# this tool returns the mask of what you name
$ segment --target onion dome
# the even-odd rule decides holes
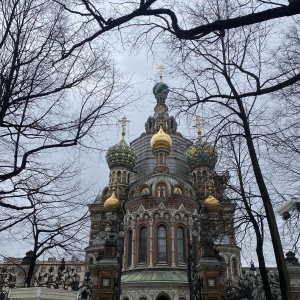
[[[120,210],[121,205],[119,200],[116,196],[114,190],[113,191],[111,197],[107,199],[104,203],[104,210],[107,211],[111,211],[115,210],[116,212]]]
[[[110,168],[114,167],[115,166],[124,166],[128,167],[132,170],[136,163],[137,157],[135,151],[131,146],[126,143],[124,139],[122,139],[119,143],[109,148],[106,155],[106,160],[109,167]]]
[[[126,117],[123,117],[121,121],[122,125],[122,137],[121,141],[117,144],[109,148],[107,152],[106,157],[107,162],[110,169],[113,167],[118,166],[125,166],[132,170],[136,163],[137,156],[136,155],[135,150],[131,146],[126,143],[124,139],[125,135],[125,128],[126,124],[128,121]]]
[[[155,84],[153,88],[153,93],[156,97],[156,95],[162,93],[166,95],[166,97],[169,92],[169,88],[166,84],[162,82],[159,82]]]
[[[109,148],[107,152],[106,157],[107,162],[110,169],[113,167],[118,166],[125,166],[132,170],[136,163],[137,156],[136,155],[135,150],[131,146],[126,143],[124,139],[125,135],[125,128],[126,124],[128,121],[126,117],[123,117],[121,121],[122,125],[122,137],[121,141],[117,144]]]
[[[218,156],[216,151],[214,147],[211,145],[205,142],[200,138],[200,139],[187,150],[186,155],[186,160],[189,166],[193,169],[194,169],[199,166],[206,166],[213,169],[215,167],[217,160]]]
[[[170,149],[172,145],[172,140],[170,136],[163,131],[162,125],[160,125],[160,129],[151,139],[150,144],[153,150],[154,149]]]
[[[220,204],[220,203],[214,196],[210,195],[209,196],[209,197],[204,200],[204,207],[206,211],[211,212],[217,212],[219,210]]]

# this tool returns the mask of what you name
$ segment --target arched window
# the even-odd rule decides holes
[[[197,182],[196,178],[196,174],[194,172],[193,175],[193,180],[195,184]]]
[[[177,194],[182,195],[182,191],[180,187],[175,187],[174,190],[174,194]]]
[[[147,261],[147,229],[146,227],[142,227],[140,231],[140,237],[139,250],[140,248],[139,255],[139,262],[142,263],[146,263]]]
[[[132,264],[132,230],[129,230],[128,239],[128,266],[131,266]]]
[[[123,171],[122,178],[122,183],[125,184],[126,184],[127,175],[126,171]]]
[[[166,188],[165,186],[161,184],[161,186],[160,184],[157,188],[157,192],[158,198],[163,199],[166,197]]]
[[[142,195],[149,195],[150,193],[150,191],[148,187],[144,187],[142,190]]]
[[[157,231],[158,241],[157,246],[158,244],[158,262],[167,262],[167,234],[166,227],[163,225],[159,225]]]
[[[178,227],[177,230],[177,249],[178,259],[178,263],[184,263],[185,261],[184,244],[184,229],[182,227]]]
[[[130,173],[128,173],[127,178],[127,184],[130,184]]]
[[[118,171],[117,174],[117,179],[118,183],[121,183],[121,171]]]
[[[164,293],[162,293],[155,299],[158,300],[171,300],[171,297],[167,294],[163,292]]]

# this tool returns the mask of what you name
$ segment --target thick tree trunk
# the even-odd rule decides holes
[[[280,237],[271,201],[261,170],[256,153],[247,117],[241,100],[237,99],[241,114],[241,118],[242,120],[249,153],[255,176],[256,180],[263,202],[266,214],[267,221],[269,226],[271,238],[277,264],[277,268],[279,273],[280,286],[282,298],[282,300],[291,300],[291,293],[290,282],[284,255]]]
[[[29,267],[25,282],[25,286],[28,287],[30,287],[32,284],[32,279],[33,279],[35,274],[34,273],[35,268],[36,264],[36,258],[37,260],[36,253],[33,253],[31,258]]]
[[[257,221],[255,217],[252,212],[251,208],[248,203],[246,195],[244,188],[243,180],[240,167],[238,167],[238,176],[240,184],[241,194],[242,199],[246,209],[247,213],[254,228],[254,229],[256,236],[257,245],[256,246],[256,251],[258,259],[259,264],[259,268],[266,299],[272,299],[272,294],[270,284],[268,280],[268,273],[265,262],[263,251],[263,238]],[[236,154],[234,154],[235,156],[236,161],[237,159]]]

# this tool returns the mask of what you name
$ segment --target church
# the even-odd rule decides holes
[[[198,299],[211,300],[224,299],[226,284],[230,280],[232,286],[237,285],[240,274],[240,249],[236,243],[233,220],[236,205],[226,197],[226,185],[229,180],[229,173],[225,171],[219,174],[215,170],[218,156],[217,149],[202,138],[200,118],[196,118],[198,137],[194,143],[179,132],[175,118],[168,113],[167,99],[169,87],[161,81],[154,85],[153,92],[156,102],[153,115],[148,117],[145,124],[145,131],[129,145],[124,141],[126,118],[122,118],[122,135],[119,143],[109,148],[106,158],[110,171],[108,185],[89,207],[91,218],[89,245],[86,249],[86,255],[90,271],[94,279],[92,299],[110,300],[114,299],[135,300],[179,300]]]

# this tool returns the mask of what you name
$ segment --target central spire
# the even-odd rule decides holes
[[[145,125],[146,133],[152,133],[150,134],[156,133],[160,130],[161,124],[163,130],[168,133],[176,133],[177,129],[177,123],[174,117],[170,117],[168,113],[168,108],[166,104],[166,99],[168,95],[169,91],[168,85],[162,82],[163,78],[163,70],[166,69],[162,66],[157,67],[159,71],[158,74],[161,82],[157,82],[153,87],[153,93],[157,101],[156,105],[154,109],[154,115],[149,117]]]

